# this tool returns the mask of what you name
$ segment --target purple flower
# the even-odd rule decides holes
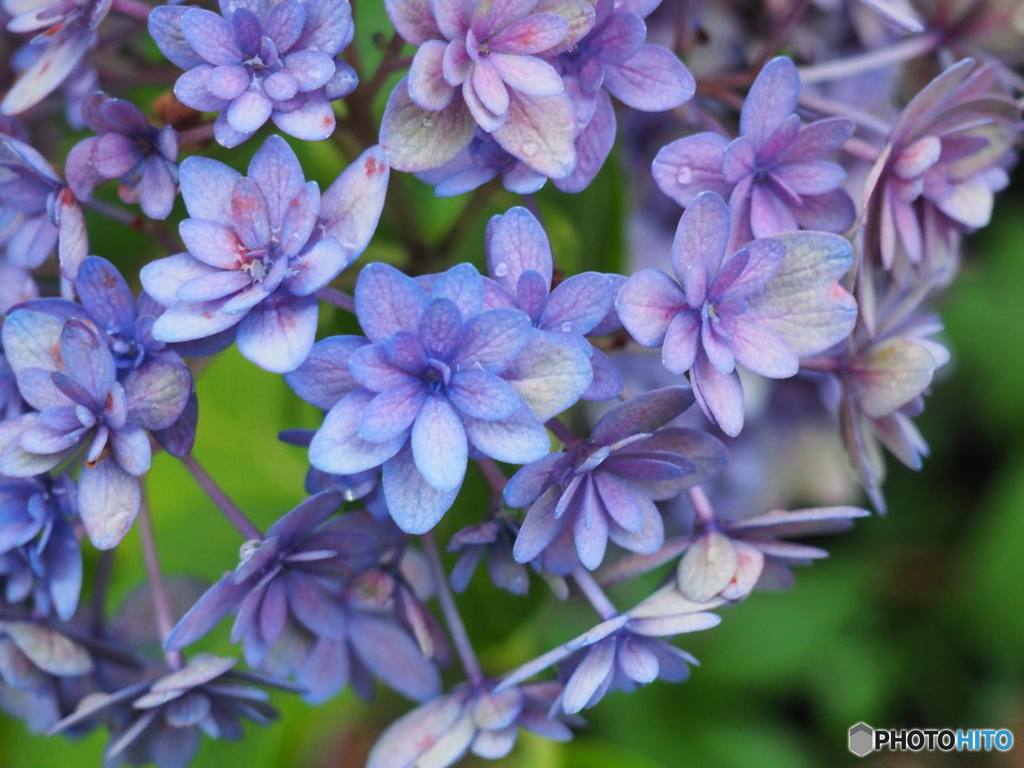
[[[753,84],[740,113],[740,137],[729,143],[716,133],[703,133],[681,139],[661,149],[652,166],[654,178],[664,193],[686,208],[700,191],[710,190],[729,197],[734,229],[730,243],[735,249],[750,240],[802,229],[842,232],[850,227],[856,216],[851,198],[841,187],[847,177],[840,165],[821,159],[847,142],[854,130],[854,122],[844,118],[827,118],[803,127],[795,111],[801,88],[798,72],[790,59],[779,56],[766,64]]]
[[[282,138],[272,135],[252,158],[247,177],[216,161],[200,157],[189,157],[181,166],[181,190],[190,218],[180,223],[180,233],[189,251],[151,262],[140,273],[145,290],[168,309],[153,325],[153,337],[163,342],[183,342],[208,337],[236,326],[239,352],[265,369],[279,373],[293,370],[305,359],[313,345],[318,319],[316,291],[329,283],[363,251],[376,227],[383,205],[389,173],[386,152],[377,146],[366,151],[321,195],[316,182],[306,182],[295,154]]]
[[[553,182],[561,191],[578,192],[586,188],[597,174],[611,150],[616,133],[616,120],[609,93],[628,106],[642,111],[659,112],[675,108],[690,100],[695,92],[695,80],[675,54],[661,46],[645,43],[646,29],[643,19],[660,4],[660,0],[629,0],[617,3],[613,0],[600,0],[595,5],[596,16],[593,28],[577,45],[559,55],[554,64],[562,76],[574,106],[580,133],[576,141],[578,162],[573,174]]]
[[[693,539],[677,568],[677,585],[684,597],[699,603],[707,602],[716,596],[732,601],[744,599],[756,586],[763,589],[784,589],[794,582],[789,565],[806,564],[829,555],[826,551],[816,547],[779,540],[779,537],[801,537],[837,533],[850,529],[855,518],[869,516],[869,511],[853,507],[829,507],[791,511],[777,510],[755,517],[732,521],[700,520],[700,532]]]
[[[572,739],[572,732],[562,719],[548,718],[548,711],[561,688],[555,683],[543,683],[507,688],[494,694],[492,683],[485,683],[463,686],[412,711],[389,726],[375,744],[368,757],[367,768],[407,768],[420,765],[445,768],[460,760],[468,751],[487,760],[496,760],[506,756],[514,748],[520,727],[550,740],[562,742]]]
[[[570,715],[596,705],[607,692],[615,689],[630,692],[659,678],[672,682],[681,682],[689,677],[689,665],[698,663],[694,657],[660,638],[712,628],[720,623],[720,616],[705,612],[722,604],[723,600],[697,604],[685,598],[671,584],[659,590],[627,613],[610,617],[587,632],[517,669],[505,677],[495,691],[500,693],[560,661],[559,680],[564,686],[549,713],[563,712]]]
[[[541,420],[551,417],[550,406],[569,407],[590,383],[564,348],[539,341],[528,315],[514,308],[485,309],[485,282],[471,265],[461,264],[440,275],[422,279],[431,289],[386,264],[372,263],[360,272],[355,291],[356,313],[367,338],[337,337],[320,342],[323,351],[286,378],[295,391],[314,405],[330,410],[310,446],[311,464],[328,473],[347,475],[382,466],[384,495],[392,517],[405,532],[420,533],[430,530],[453,502],[463,482],[470,451],[507,462],[522,463],[539,459],[551,445]]]
[[[547,182],[547,177],[534,170],[503,149],[491,135],[479,129],[471,142],[452,159],[435,169],[416,174],[417,178],[435,187],[435,194],[439,197],[457,196],[476,189],[500,174],[504,188],[518,194],[531,194],[539,190]]]
[[[412,172],[425,171],[444,165],[472,141],[477,126],[491,134],[501,147],[537,172],[553,178],[565,177],[577,164],[574,143],[577,132],[572,107],[558,72],[544,58],[573,46],[590,28],[595,14],[589,4],[572,0],[536,2],[532,0],[505,3],[441,1],[431,5],[423,0],[387,0],[388,13],[401,37],[419,47],[408,76],[394,88],[381,126],[381,142],[391,151],[395,168]]]
[[[618,286],[609,276],[594,272],[585,272],[568,278],[552,291],[553,262],[547,235],[535,217],[526,208],[514,207],[504,214],[492,218],[487,228],[486,253],[489,274],[493,282],[487,281],[487,307],[517,307],[528,314],[535,327],[556,342],[567,341],[587,358],[594,377],[582,399],[601,401],[617,397],[622,390],[622,380],[610,358],[583,337],[593,333],[612,310]]]
[[[489,576],[494,585],[513,594],[526,595],[529,588],[529,574],[524,565],[516,561],[513,556],[513,545],[520,527],[516,521],[504,515],[495,515],[478,524],[463,529],[452,536],[448,546],[448,552],[461,552],[460,556],[450,575],[450,580],[453,590],[461,593],[467,588],[481,560],[486,556]]]
[[[882,265],[890,269],[900,252],[915,266],[924,259],[935,260],[925,242],[930,208],[937,209],[948,227],[969,231],[989,224],[994,193],[1009,184],[1005,166],[1011,161],[1014,142],[1019,134],[1021,111],[1000,85],[998,70],[991,66],[977,66],[973,59],[965,59],[945,70],[914,97],[904,110],[889,137],[889,143],[869,177],[866,193],[872,198],[866,210],[878,213],[875,223]]]
[[[592,571],[602,563],[609,539],[626,550],[650,554],[661,547],[664,534],[662,518],[653,501],[671,498],[687,487],[713,478],[726,464],[725,446],[706,433],[684,428],[659,429],[694,403],[690,389],[677,385],[636,396],[610,411],[598,422],[588,440],[566,446],[566,451],[553,453],[517,471],[504,490],[504,499],[510,507],[530,507],[512,550],[517,562],[528,563],[539,556],[546,571],[559,575],[569,574],[580,563]]]
[[[4,597],[9,604],[16,604],[31,598],[34,616],[47,617],[53,612],[63,621],[69,621],[77,609],[82,577],[82,557],[72,526],[72,519],[77,516],[76,491],[73,483],[66,475],[54,480],[45,474],[38,477],[19,479],[0,477],[0,575],[4,582]]]
[[[53,0],[36,3],[22,3],[17,0],[4,0],[4,9],[14,17],[6,24],[9,31],[17,33],[40,33],[29,43],[35,47],[45,46],[8,92],[0,105],[0,111],[7,115],[19,114],[36,105],[63,83],[76,68],[87,51],[96,41],[96,29],[111,9],[111,0]]]
[[[379,600],[381,589],[370,590],[355,577],[370,570],[400,538],[392,524],[379,522],[364,514],[351,513],[332,518],[342,501],[341,493],[332,491],[312,496],[273,525],[263,540],[250,542],[243,547],[242,559],[235,571],[227,573],[184,616],[166,642],[169,649],[181,649],[205,635],[230,612],[237,612],[231,640],[243,640],[246,662],[281,677],[294,676],[311,702],[321,702],[337,694],[350,680],[361,694],[372,693],[374,675],[414,700],[423,700],[436,695],[441,685],[436,668],[388,611],[390,594]]]
[[[155,763],[162,768],[188,765],[197,753],[203,732],[212,739],[239,740],[244,735],[242,721],[247,719],[266,726],[279,717],[278,711],[268,703],[270,694],[252,684],[285,687],[271,679],[250,672],[232,671],[238,660],[203,653],[193,657],[182,667],[154,680],[144,680],[111,693],[99,693],[83,698],[73,713],[50,728],[51,734],[67,730],[83,722],[103,716],[111,730],[111,739],[104,756],[105,760],[112,763],[123,761],[133,764]]]
[[[144,213],[152,219],[164,219],[170,214],[177,191],[178,170],[177,166],[178,144],[176,131],[169,125],[159,129],[151,126],[142,111],[130,102],[96,93],[85,99],[82,108],[82,118],[86,125],[100,135],[82,140],[69,152],[65,169],[69,185],[79,200],[89,200],[95,186],[109,179],[120,179],[119,195],[125,203],[140,203]]]
[[[348,0],[282,0],[274,4],[260,0],[242,3],[220,2],[221,15],[193,6],[168,5],[155,8],[149,18],[149,31],[161,51],[175,64],[188,71],[176,81],[175,94],[181,102],[200,111],[220,112],[214,126],[216,140],[225,147],[234,147],[251,137],[270,118],[281,131],[297,138],[310,141],[324,140],[333,133],[336,123],[329,99],[347,95],[356,85],[353,71],[336,56],[351,42],[354,32]]]
[[[11,219],[3,229],[13,232],[6,244],[6,258],[12,265],[31,269],[39,267],[54,249],[58,247],[61,275],[68,280],[75,280],[80,265],[88,253],[88,242],[83,214],[73,195],[45,159],[33,148],[22,142],[0,134],[0,215]]]
[[[139,510],[141,495],[138,477],[148,471],[152,457],[147,430],[164,430],[176,422],[186,408],[191,390],[191,379],[185,366],[156,363],[134,370],[118,382],[116,362],[103,334],[89,321],[78,319],[63,320],[42,312],[22,308],[10,314],[4,324],[2,336],[5,354],[16,376],[22,398],[37,411],[0,424],[0,473],[15,477],[31,477],[51,470],[83,449],[84,466],[79,477],[79,514],[92,543],[102,550],[115,546],[127,532]]]
[[[11,264],[4,258],[0,257],[0,315],[5,314],[14,306],[38,297],[39,293],[38,287],[27,269]],[[4,407],[0,404],[0,410]]]
[[[737,363],[760,375],[772,378],[788,378],[798,373],[800,357],[823,351],[849,335],[856,320],[856,302],[836,281],[847,272],[852,262],[852,250],[846,239],[825,233],[802,232],[755,240],[726,259],[730,228],[730,209],[715,192],[698,194],[681,218],[672,247],[672,263],[677,281],[652,268],[635,273],[621,289],[616,306],[625,328],[638,343],[650,347],[662,346],[662,361],[668,370],[679,375],[688,371],[700,408],[730,436],[738,435],[743,426],[743,391],[736,368]]]

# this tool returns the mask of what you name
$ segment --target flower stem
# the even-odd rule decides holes
[[[326,286],[314,292],[318,299],[339,308],[354,314],[356,312],[354,298],[338,290]]]
[[[462,665],[472,685],[481,685],[485,678],[451,592],[436,541],[431,531],[420,536],[436,583],[439,602]]]
[[[596,572],[595,579],[598,583],[605,586],[625,581],[649,572],[680,556],[692,543],[692,537],[681,537],[666,541],[659,551],[649,554],[632,554],[621,557]]]
[[[159,563],[151,517],[147,502],[144,497],[138,516],[138,528],[142,542],[143,552],[157,625],[162,643],[166,641],[173,628],[174,624],[166,589]],[[165,651],[166,663],[170,669],[179,669],[182,665],[182,658],[180,652]]]
[[[253,524],[239,508],[216,483],[213,479],[191,454],[181,458],[182,463],[187,467],[200,486],[241,534],[249,539],[263,540],[263,534],[258,527]]]
[[[396,32],[389,42],[382,60],[372,78],[366,87],[364,97],[367,102],[372,102],[380,91],[389,75],[397,70],[411,65],[411,58],[398,58],[406,42]]]
[[[892,126],[878,117],[856,107],[813,94],[805,91],[800,94],[799,101],[800,105],[819,113],[849,118],[864,128],[882,136],[888,136]]]
[[[774,31],[771,37],[766,44],[753,68],[755,71],[759,71],[772,57],[776,55],[790,33],[800,20],[810,4],[810,0],[798,0],[792,6],[786,16]]]
[[[505,474],[495,461],[490,458],[484,458],[477,461],[491,488],[493,495],[500,500],[508,480]]]
[[[691,487],[687,492],[690,502],[695,513],[700,521],[705,524],[714,522],[715,518],[714,510],[706,494],[700,485]]]
[[[112,0],[111,9],[144,22],[148,20],[152,7],[136,0]]]
[[[577,584],[601,618],[606,620],[618,615],[618,611],[589,571],[583,565],[579,565],[573,570],[572,575]]]
[[[826,62],[798,69],[803,86],[826,81],[841,79],[906,61],[928,53],[936,48],[942,40],[942,34],[938,31],[931,31],[905,39],[891,46],[848,57]]]
[[[211,121],[183,131],[179,135],[179,144],[183,147],[196,147],[205,143],[214,138],[214,122]]]
[[[105,635],[105,613],[107,596],[115,550],[102,550],[96,565],[93,587],[92,602],[92,614],[91,621],[93,634],[100,638]]]
[[[91,197],[90,199],[82,203],[84,207],[118,222],[130,228],[135,229],[139,228],[142,222],[141,217],[129,211],[119,207]]]
[[[547,421],[545,426],[566,446],[576,443],[579,439],[556,417]]]

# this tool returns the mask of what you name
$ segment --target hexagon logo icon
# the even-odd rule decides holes
[[[853,726],[849,730],[848,745],[849,751],[862,758],[874,750],[873,741],[874,729],[865,723],[861,722]]]

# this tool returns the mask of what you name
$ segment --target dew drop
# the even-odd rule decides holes
[[[499,262],[495,267],[495,275],[499,278],[505,277],[509,273],[510,269],[508,263],[504,262]]]
[[[430,127],[434,124],[434,120],[430,117],[424,116],[421,121],[424,127]]]
[[[681,184],[689,184],[693,182],[694,177],[693,170],[688,166],[683,165],[679,169],[677,175],[677,181]]]
[[[344,500],[349,502],[354,501],[356,497],[354,492],[350,489],[346,489],[343,493]]]
[[[262,543],[260,539],[251,539],[244,542],[239,549],[239,557],[241,562],[244,562],[251,558],[260,547]]]
[[[560,327],[561,327],[561,331],[567,333],[572,332],[573,326],[571,322],[563,322]]]
[[[537,152],[539,148],[538,144],[534,142],[526,142],[523,146],[523,150],[524,154],[531,156]]]

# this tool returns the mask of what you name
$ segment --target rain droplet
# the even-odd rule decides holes
[[[523,146],[523,150],[524,154],[531,156],[537,152],[539,148],[538,144],[534,142],[526,142]]]
[[[572,331],[573,327],[572,323],[568,322],[563,322],[560,327],[562,332],[568,333]]]
[[[435,121],[431,117],[423,117],[421,121],[424,127],[431,127]]]
[[[349,502],[354,501],[356,497],[354,492],[350,489],[346,489],[343,493],[344,500]]]
[[[240,561],[243,562],[247,561],[260,547],[262,543],[261,540],[255,539],[251,539],[244,542],[241,546],[239,552]]]
[[[694,176],[693,170],[688,166],[683,165],[679,169],[677,175],[677,179],[680,184],[689,184],[693,182]]]
[[[499,279],[509,274],[510,269],[508,263],[504,262],[499,262],[495,267],[495,274]]]

